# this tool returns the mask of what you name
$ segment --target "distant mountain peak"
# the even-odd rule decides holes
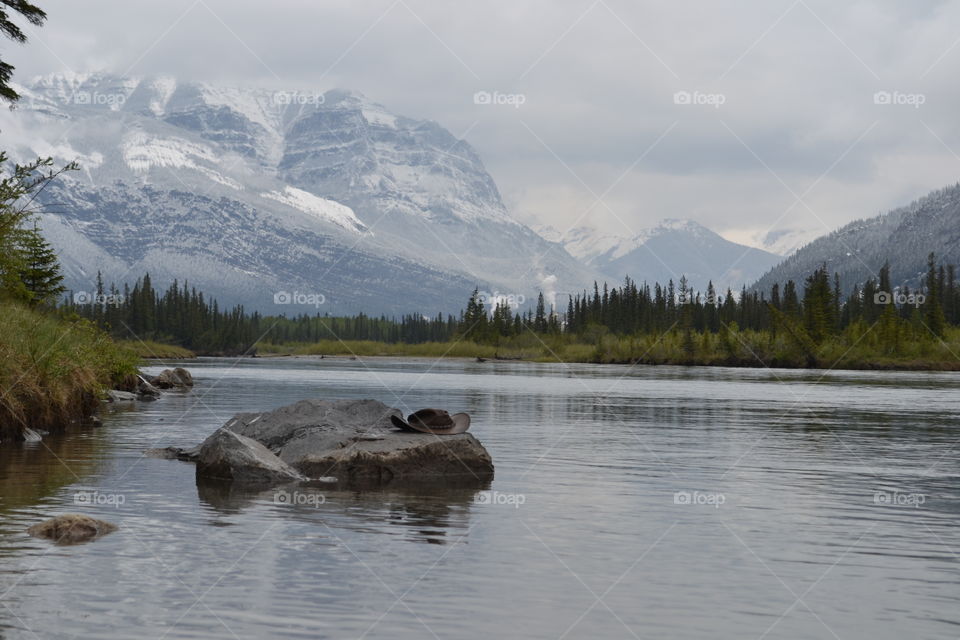
[[[665,218],[656,225],[655,229],[683,231],[711,231],[700,223],[691,219],[681,218]]]
[[[718,287],[739,288],[754,281],[761,274],[779,261],[780,257],[771,253],[729,241],[707,227],[694,220],[683,218],[667,218],[650,227],[628,236],[604,232],[588,226],[579,226],[563,234],[551,228],[544,229],[551,240],[560,242],[572,254],[598,269],[614,282],[628,275],[634,280],[665,283],[669,280],[678,281],[684,274],[693,286],[704,289],[710,280]]]

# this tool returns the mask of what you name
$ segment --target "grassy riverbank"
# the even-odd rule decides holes
[[[942,340],[934,338],[921,329],[912,334],[901,331],[891,336],[866,327],[852,327],[847,331],[815,345],[799,346],[787,336],[764,331],[738,331],[733,329],[714,334],[674,331],[661,335],[623,337],[610,334],[598,336],[592,343],[579,342],[562,335],[537,336],[531,333],[501,340],[498,344],[479,344],[469,341],[432,342],[417,344],[327,340],[313,343],[263,344],[257,346],[257,355],[319,355],[496,358],[546,362],[720,366],[853,369],[862,370],[960,370],[960,329],[949,328]]]
[[[82,420],[94,411],[104,390],[128,383],[136,372],[139,359],[133,351],[116,343],[86,320],[68,320],[14,303],[0,302],[0,436],[0,440],[21,439],[27,429],[56,431],[75,421]]]
[[[116,340],[118,345],[133,352],[139,357],[145,359],[191,359],[197,357],[194,352],[181,346],[166,344],[149,340],[145,341],[137,340]]]

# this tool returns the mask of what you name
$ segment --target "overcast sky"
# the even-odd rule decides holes
[[[0,52],[17,67],[15,80],[57,71],[107,70],[126,75],[172,74],[184,79],[307,89],[356,89],[400,114],[435,120],[476,147],[514,215],[525,222],[549,224],[561,230],[584,224],[627,235],[667,217],[690,217],[740,242],[771,228],[828,231],[856,218],[874,215],[957,181],[960,170],[960,1],[727,0],[654,2],[630,0],[442,2],[422,0],[237,2],[233,0],[170,0],[162,2],[36,0],[50,15],[43,29],[28,28],[30,43],[22,47],[3,41]],[[499,92],[503,104],[476,104],[476,92]]]

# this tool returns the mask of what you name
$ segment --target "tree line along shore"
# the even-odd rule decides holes
[[[895,286],[888,266],[881,267],[877,276],[845,295],[823,266],[799,284],[792,281],[773,286],[769,293],[746,290],[719,293],[709,284],[705,292],[694,291],[682,277],[678,284],[639,284],[627,277],[621,286],[594,285],[593,291],[568,296],[567,305],[548,305],[541,293],[535,306],[522,312],[512,309],[504,298],[490,305],[476,289],[459,315],[341,316],[303,314],[291,317],[249,313],[241,306],[221,310],[216,301],[183,283],[173,282],[163,291],[155,289],[148,274],[121,289],[98,282],[95,300],[111,302],[76,304],[66,301],[59,312],[84,318],[137,348],[144,357],[186,357],[169,350],[178,348],[201,355],[325,355],[452,357],[570,362],[869,369],[950,370],[960,369],[960,287],[952,265],[938,264],[931,254],[923,285],[915,290]]]

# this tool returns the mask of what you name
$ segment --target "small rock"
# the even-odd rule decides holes
[[[59,544],[74,544],[93,540],[116,530],[118,526],[81,514],[63,514],[27,528],[27,533],[32,536],[46,538],[54,541]]]
[[[154,386],[160,389],[183,388],[189,388],[194,386],[194,382],[191,374],[184,368],[178,367],[174,369],[165,369],[157,376],[151,379],[150,383]]]
[[[107,400],[110,402],[134,402],[137,398],[136,394],[131,392],[116,390],[109,390],[107,393]]]
[[[149,382],[143,376],[138,376],[138,383],[136,389],[137,397],[142,401],[150,401],[155,400],[161,396],[161,391]]]
[[[221,427],[200,446],[196,472],[197,479],[211,479],[228,480],[250,484],[273,484],[287,482],[303,481],[307,478],[284,462],[263,445],[252,439],[233,432]]]
[[[194,387],[194,382],[192,376],[189,371],[181,367],[174,368],[174,373],[178,376],[184,386],[190,387]]]

